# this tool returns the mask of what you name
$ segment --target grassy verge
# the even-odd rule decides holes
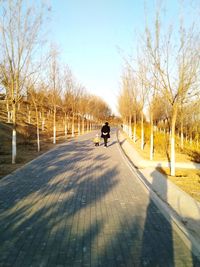
[[[159,171],[167,177],[167,179],[171,180],[173,183],[180,187],[180,188],[191,196],[198,201],[200,201],[200,170],[186,169],[176,169],[176,176],[171,176],[170,173],[170,169],[168,168],[157,168],[158,172]]]
[[[50,139],[46,139],[46,140],[41,142],[41,151],[37,152],[36,142],[28,144],[25,144],[21,143],[17,145],[17,153],[16,164],[12,164],[11,161],[11,151],[9,151],[9,153],[4,154],[0,153],[0,179],[5,176],[9,174],[17,169],[21,167],[25,164],[51,149],[55,146]],[[61,143],[65,141],[65,136],[61,137],[57,140],[57,144]]]
[[[194,169],[176,169],[176,176],[174,177],[170,175],[170,169],[168,168],[157,168],[157,170],[163,174],[167,178],[165,179],[169,179],[175,184],[192,197],[198,201],[200,201],[200,170]],[[164,138],[161,136],[160,140],[159,141],[159,135],[155,138],[157,149],[154,150],[154,160],[157,161],[169,161],[170,159],[169,157],[168,144],[166,146],[164,142],[161,138]],[[186,149],[182,151],[179,149],[176,153],[176,161],[179,162],[191,162],[194,157],[189,156],[195,154],[195,159],[197,158],[198,160],[197,154],[196,156],[197,151],[194,150],[193,151],[191,147],[188,154],[188,149],[186,150]],[[140,145],[140,139],[138,138],[135,144],[124,132],[125,135],[136,150],[144,159],[149,160],[149,153],[150,149],[149,144],[147,141],[144,147],[144,150],[141,150]],[[195,162],[199,162],[196,159]],[[198,151],[198,156],[199,156],[199,152]],[[183,153],[186,151],[187,153]]]
[[[33,138],[29,138],[29,134],[27,137],[27,133],[29,133],[24,125],[18,127],[17,140],[17,153],[16,164],[12,164],[11,154],[12,154],[11,148],[12,142],[12,126],[9,124],[0,122],[0,179],[8,174],[21,167],[25,164],[54,147],[55,146],[52,141],[52,138],[49,132],[41,133],[40,137],[41,137],[40,143],[41,147],[41,151],[39,153],[37,150],[37,142],[32,132],[36,133],[31,128],[30,132],[30,136]],[[56,143],[58,144],[64,142],[66,139],[62,132],[57,131],[57,139]],[[69,134],[67,139],[71,139]]]

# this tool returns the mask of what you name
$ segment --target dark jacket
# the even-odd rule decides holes
[[[107,137],[105,138],[110,138],[110,127],[108,125],[104,125],[101,130],[101,137],[103,138]]]

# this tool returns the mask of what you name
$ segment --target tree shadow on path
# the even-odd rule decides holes
[[[1,213],[0,234],[0,266],[55,266],[58,264],[65,266],[73,265],[71,263],[86,263],[90,262],[92,244],[102,227],[104,222],[93,213],[93,209],[102,198],[118,184],[117,175],[117,166],[104,169],[104,165],[109,156],[103,155],[93,155],[91,146],[85,141],[64,145],[48,153],[8,178],[1,181],[0,196]]]

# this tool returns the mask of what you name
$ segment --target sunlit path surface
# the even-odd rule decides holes
[[[172,228],[171,223],[165,220],[140,183],[127,166],[120,154],[114,132],[107,148],[93,146],[92,139],[95,133],[86,135],[66,144],[61,145],[54,150],[46,154],[22,169],[14,175],[0,181],[0,266],[20,266],[24,267],[37,266],[103,266],[153,266],[200,266],[200,265]]]

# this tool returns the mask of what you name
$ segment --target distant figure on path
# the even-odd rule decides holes
[[[101,130],[101,136],[104,140],[104,146],[107,147],[107,142],[109,137],[110,139],[110,128],[108,122],[106,122],[105,125],[104,124]]]
[[[99,134],[96,134],[96,137],[93,139],[95,146],[99,146],[100,145],[100,141]]]

